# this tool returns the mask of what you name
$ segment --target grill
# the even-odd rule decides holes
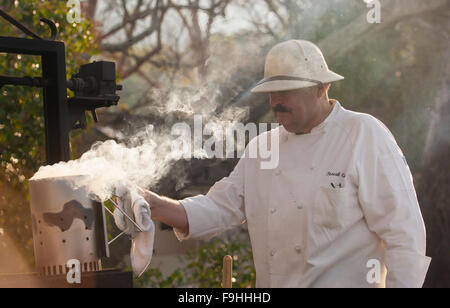
[[[132,287],[132,273],[102,269],[101,258],[110,256],[106,235],[104,208],[102,204],[89,198],[86,189],[82,187],[74,189],[71,183],[81,176],[55,177],[29,181],[33,236],[35,259],[37,273],[26,274],[0,275],[0,287]],[[41,57],[43,75],[38,77],[30,76],[20,77],[0,76],[0,90],[4,85],[39,87],[44,89],[45,144],[47,165],[70,160],[69,134],[71,130],[86,127],[85,111],[92,111],[93,119],[97,121],[95,109],[117,105],[119,98],[115,90],[121,90],[121,86],[116,84],[115,62],[102,61],[82,65],[78,74],[73,75],[70,80],[66,80],[65,47],[63,42],[55,41],[57,29],[54,23],[47,19],[40,19],[51,28],[52,34],[50,39],[42,39],[5,12],[0,8],[0,16],[32,39],[0,36],[0,52],[6,53],[36,55]],[[67,262],[74,259],[79,262],[82,275],[80,284],[72,285],[67,282],[65,273],[70,269]],[[74,97],[67,98],[67,87],[74,91]]]

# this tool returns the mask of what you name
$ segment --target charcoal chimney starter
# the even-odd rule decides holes
[[[84,181],[85,175],[50,177],[38,179],[31,179],[29,183],[31,212],[36,270],[44,275],[57,275],[66,274],[69,269],[66,263],[74,258],[80,262],[81,272],[93,272],[102,270],[101,257],[109,257],[109,253],[103,204],[89,198],[86,187],[80,187],[73,185]]]

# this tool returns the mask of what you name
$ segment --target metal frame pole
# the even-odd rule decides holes
[[[67,101],[66,74],[65,53],[65,47],[63,42],[43,40],[8,37],[4,37],[0,36],[0,52],[19,54],[37,55],[41,57],[43,75],[42,76],[44,80],[48,81],[44,87],[44,111],[45,125],[46,147],[46,160],[47,164],[53,164],[62,161],[68,161],[70,157],[69,142],[70,122],[71,117],[69,111]]]

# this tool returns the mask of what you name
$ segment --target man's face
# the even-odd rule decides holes
[[[309,88],[304,88],[296,90],[273,92],[270,93],[270,106],[276,117],[279,124],[283,126],[287,131],[295,133],[301,133],[310,128],[312,122],[316,119],[319,112],[318,95],[318,91],[317,87],[311,87]]]

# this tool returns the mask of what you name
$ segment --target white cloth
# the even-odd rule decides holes
[[[149,205],[142,196],[137,193],[136,191],[125,186],[119,186],[116,190],[116,194],[118,197],[118,205],[129,217],[133,219],[143,232],[139,231],[136,227],[120,210],[116,209],[114,211],[114,219],[117,227],[121,230],[130,235],[132,239],[132,243],[130,253],[131,264],[134,272],[137,276],[141,276],[147,269],[150,264],[152,258],[154,241],[155,227],[153,222],[151,219],[151,214]]]
[[[253,139],[249,145],[255,142],[265,142],[271,134],[279,134],[279,166],[275,169],[260,169],[261,158],[249,158],[249,146],[231,174],[215,184],[205,196],[201,195],[185,199],[181,201],[187,213],[190,234],[184,235],[178,230],[174,230],[179,240],[190,238],[211,237],[247,221],[253,252],[258,287],[422,287],[431,258],[425,256],[425,230],[410,171],[403,154],[388,129],[378,120],[370,115],[346,110],[337,101],[330,115],[308,134],[300,135],[291,134],[281,126]],[[379,279],[375,284],[372,278],[375,269]]]

